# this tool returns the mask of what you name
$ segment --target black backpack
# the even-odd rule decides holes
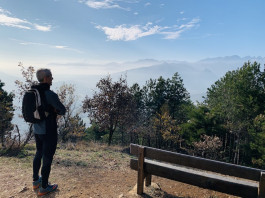
[[[42,94],[40,94],[39,90],[35,88],[32,88],[25,92],[25,93],[23,97],[22,106],[22,111],[23,117],[26,122],[34,123],[38,123],[44,120],[45,120],[48,115],[47,111],[46,113],[45,110],[44,100],[43,97],[44,93]]]

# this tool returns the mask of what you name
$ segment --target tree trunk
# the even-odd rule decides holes
[[[124,132],[122,127],[121,131],[122,129],[121,133],[122,135],[121,140],[123,146],[124,144]]]
[[[135,136],[135,143],[136,141],[139,145],[140,144],[139,135],[137,134],[135,134],[134,138]]]
[[[236,164],[237,154],[237,152],[238,146],[236,142],[236,138],[234,134],[234,141],[233,145],[234,155],[233,163]],[[234,148],[235,148],[235,149],[234,150]]]
[[[155,147],[158,148],[158,139],[157,134],[156,132],[155,143],[156,144]]]
[[[4,133],[2,133],[1,138],[2,149],[3,148],[5,148],[4,139]]]
[[[174,149],[174,144],[173,140],[170,140],[170,148],[173,149]]]
[[[236,164],[240,164],[239,163],[240,154],[239,156],[240,153],[240,143],[241,145],[240,139],[241,137],[239,133],[238,138],[237,145],[238,143],[237,149],[238,147],[237,151],[237,155]]]
[[[15,125],[16,129],[17,129],[18,137],[18,142],[20,148],[21,142],[21,137],[19,129],[17,125]]]
[[[238,148],[237,160],[237,164],[239,164],[240,154],[240,149]]]
[[[30,140],[32,136],[33,132],[33,124],[31,124],[29,128],[29,132],[27,136],[27,137],[24,142],[20,148],[20,149],[24,148],[24,147]]]
[[[148,146],[151,147],[151,139],[149,134],[147,137]]]
[[[108,146],[110,146],[112,140],[113,132],[114,132],[113,129],[110,129],[109,134]]]
[[[231,145],[232,145],[232,136],[230,132],[229,139],[229,161],[230,163],[232,158],[231,155],[231,150],[233,149]]]
[[[225,135],[224,148],[224,153],[226,152],[227,142],[227,138],[228,140],[227,136],[227,132]]]

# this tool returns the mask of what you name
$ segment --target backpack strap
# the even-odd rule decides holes
[[[42,106],[41,105],[41,99],[40,94],[38,90],[38,89],[33,88],[30,90],[28,91],[32,91],[35,95],[36,99],[36,107]]]
[[[31,88],[29,91],[33,92],[35,95],[36,101],[36,105],[37,109],[34,113],[34,117],[38,119],[41,119],[41,116],[39,111],[39,107],[43,106],[42,107],[42,108],[45,118],[47,118],[49,114],[50,113],[44,110],[46,109],[44,109],[47,104],[46,105],[44,101],[41,100],[46,100],[46,98],[42,98],[40,94],[40,91],[36,88]],[[44,94],[43,97],[45,97],[44,91],[43,93]]]

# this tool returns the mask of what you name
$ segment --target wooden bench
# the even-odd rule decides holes
[[[131,169],[138,171],[137,186],[137,194],[142,194],[144,187],[144,178],[146,178],[146,186],[151,185],[151,175],[154,175],[181,182],[229,194],[242,197],[253,198],[257,197],[261,198],[265,198],[265,174],[264,170],[246,167],[203,158],[191,156],[173,152],[166,151],[149,147],[140,146],[135,144],[130,144],[130,153],[137,156],[139,158],[131,159],[130,164]]]

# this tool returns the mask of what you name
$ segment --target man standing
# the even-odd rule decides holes
[[[32,88],[38,89],[41,96],[41,100],[44,104],[46,113],[48,112],[46,119],[38,123],[33,124],[33,128],[35,137],[36,145],[36,152],[35,157],[33,161],[33,189],[41,188],[40,189],[37,195],[41,196],[56,190],[59,186],[56,184],[50,185],[48,182],[52,162],[56,149],[58,136],[57,133],[57,120],[56,122],[57,115],[64,115],[66,110],[64,106],[60,101],[57,94],[50,90],[50,87],[53,79],[51,71],[48,69],[40,69],[35,73],[40,84],[32,86]],[[43,160],[42,162],[41,177],[39,176],[39,172],[41,165],[41,159]]]

